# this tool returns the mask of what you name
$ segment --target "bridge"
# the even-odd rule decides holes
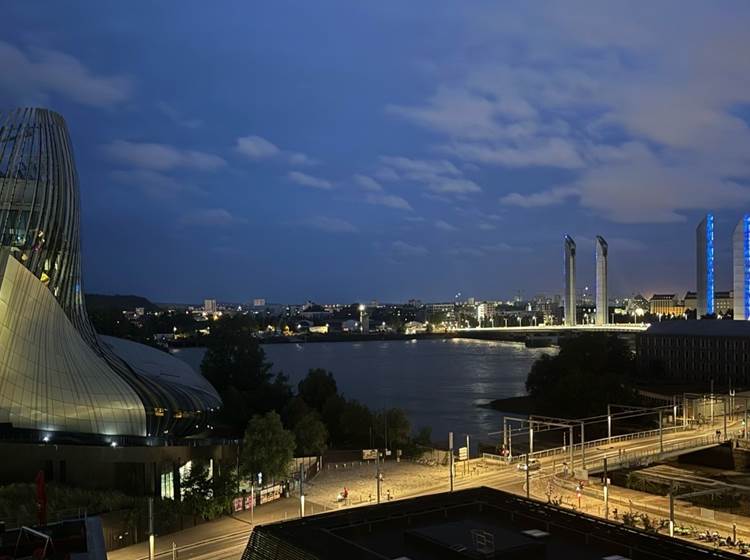
[[[569,333],[601,332],[612,333],[636,333],[645,331],[650,325],[646,323],[634,323],[632,324],[595,324],[568,326],[562,325],[513,326],[493,327],[482,327],[464,328],[456,329],[458,333],[471,334],[490,333],[527,334],[537,334],[541,335],[552,336]]]

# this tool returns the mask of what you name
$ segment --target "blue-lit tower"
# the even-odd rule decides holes
[[[705,217],[698,226],[696,232],[697,258],[697,319],[707,315],[715,314],[714,300],[714,215],[709,213]]]
[[[733,285],[734,291],[733,302],[734,320],[746,320],[750,319],[750,215],[746,214],[740,219],[735,228],[733,236]]]

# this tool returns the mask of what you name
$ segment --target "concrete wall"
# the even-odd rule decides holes
[[[177,469],[189,460],[197,460],[232,463],[236,461],[237,447],[233,445],[220,445],[193,447],[187,446],[135,447],[111,447],[76,445],[0,443],[0,485],[15,482],[33,482],[37,472],[44,469],[47,480],[83,488],[119,490],[132,495],[142,495],[160,491],[159,477],[162,473]]]

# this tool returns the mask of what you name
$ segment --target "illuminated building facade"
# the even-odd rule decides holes
[[[608,250],[608,245],[605,239],[601,236],[596,236],[596,324],[605,324],[609,323],[608,312],[607,268]]]
[[[697,260],[697,297],[696,306],[698,318],[715,313],[714,302],[714,216],[711,214],[707,214],[697,227],[696,234]]]
[[[744,215],[739,221],[734,231],[733,238],[733,316],[735,320],[746,320],[750,319],[750,215]]]
[[[186,435],[207,430],[211,413],[222,404],[214,388],[186,364],[166,353],[133,342],[97,335],[87,316],[82,288],[79,231],[79,186],[70,140],[63,117],[49,110],[26,108],[0,114],[0,423],[41,433],[56,432],[150,437]]]
[[[564,240],[564,266],[565,282],[564,305],[564,322],[566,326],[576,326],[576,245],[573,239],[567,234]]]

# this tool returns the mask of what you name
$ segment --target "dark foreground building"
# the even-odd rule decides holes
[[[655,379],[677,383],[709,383],[713,379],[718,386],[737,386],[750,384],[750,321],[717,320],[676,320],[654,323],[644,332],[636,336],[636,354],[639,371]]]
[[[644,560],[737,558],[731,553],[703,548],[691,543],[605,521],[485,487],[403,500],[365,507],[346,509],[305,519],[255,527],[241,560],[305,560],[328,559],[367,560],[488,559],[493,558],[530,560],[555,559],[633,559]]]

